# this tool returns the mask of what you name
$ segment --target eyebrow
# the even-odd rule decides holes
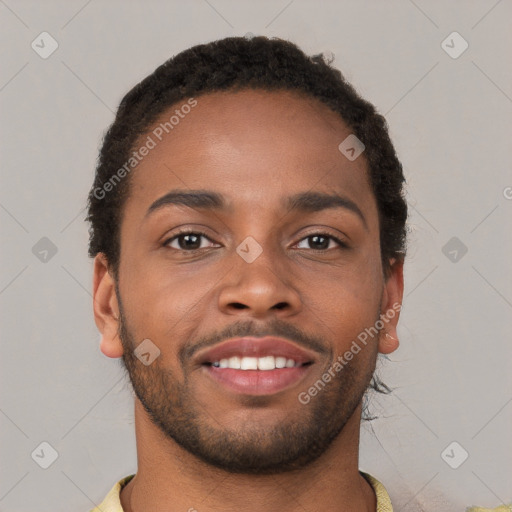
[[[355,202],[347,198],[337,194],[330,194],[319,192],[304,192],[291,196],[287,198],[287,206],[290,211],[297,210],[307,212],[316,212],[333,208],[342,208],[353,212],[359,217],[366,229],[368,229],[365,217],[360,209]]]
[[[362,212],[355,202],[345,197],[335,194],[329,194],[321,192],[313,192],[309,191],[293,195],[285,198],[285,205],[289,211],[316,212],[334,208],[343,208],[356,214],[363,223],[366,229],[368,229],[366,220]],[[164,207],[172,205],[180,205],[189,207],[194,209],[227,210],[227,202],[222,194],[213,191],[205,190],[173,190],[153,202],[148,209],[145,215],[147,217],[154,212]]]
[[[146,218],[155,211],[169,205],[181,205],[196,209],[197,208],[204,209],[219,210],[226,209],[227,206],[223,196],[216,192],[204,190],[193,190],[189,191],[181,190],[173,190],[153,202],[148,209],[145,215]]]

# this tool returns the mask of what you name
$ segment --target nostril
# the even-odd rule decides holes
[[[239,309],[243,309],[247,308],[247,306],[243,304],[239,303],[233,303],[231,304],[234,308]]]
[[[285,302],[281,302],[277,304],[273,307],[276,309],[280,309],[279,310],[283,309],[287,307],[287,303]]]

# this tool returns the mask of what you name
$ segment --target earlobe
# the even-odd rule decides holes
[[[403,296],[403,260],[391,259],[389,274],[384,285],[381,304],[381,318],[384,322],[384,326],[380,334],[378,347],[378,351],[383,354],[388,354],[398,349],[399,343],[397,332],[397,326],[401,308]]]
[[[378,351],[383,354],[388,354],[393,352],[398,349],[399,345],[399,339],[388,332],[384,333],[381,333],[381,338],[380,336],[379,342]],[[395,333],[396,335],[396,330]]]
[[[104,254],[100,253],[95,257],[94,264],[93,293],[93,305],[95,322],[101,334],[100,350],[108,357],[115,358],[120,358],[123,354],[123,349],[121,341],[118,334],[119,326],[119,310],[117,296],[115,286],[115,282],[108,270],[108,263]]]

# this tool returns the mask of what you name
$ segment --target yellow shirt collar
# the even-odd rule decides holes
[[[124,512],[120,500],[120,493],[122,489],[136,474],[132,474],[122,479],[116,483],[99,506],[91,510],[90,512]],[[393,512],[391,502],[388,494],[384,486],[377,479],[366,473],[362,472],[361,473],[371,485],[376,495],[377,501],[377,507],[376,512]]]

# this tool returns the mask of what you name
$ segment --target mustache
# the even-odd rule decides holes
[[[305,348],[315,351],[320,354],[328,354],[333,351],[328,349],[322,339],[317,336],[312,336],[306,333],[300,328],[277,319],[274,319],[263,326],[259,326],[255,321],[239,321],[229,325],[217,332],[201,338],[195,342],[186,344],[180,349],[178,355],[182,366],[195,355],[200,350],[214,346],[228,339],[239,337],[257,337],[272,336],[285,338]]]

